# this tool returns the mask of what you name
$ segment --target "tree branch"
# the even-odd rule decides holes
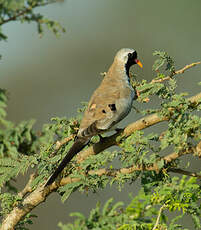
[[[34,173],[32,173],[29,178],[29,181],[28,182],[22,191],[18,193],[18,197],[23,198],[24,198],[24,196],[33,191],[32,190],[31,184],[35,178],[36,176],[36,174]]]
[[[77,155],[76,160],[79,164],[80,163],[85,160],[88,156],[97,154],[112,146],[117,145],[118,145],[119,141],[122,137],[127,137],[131,135],[134,131],[141,130],[159,123],[163,121],[167,121],[169,119],[166,117],[161,117],[156,113],[154,113],[154,114],[146,116],[147,117],[142,118],[137,121],[130,124],[123,130],[119,131],[113,135],[105,138],[104,139],[103,141],[99,142],[88,148],[82,151]],[[197,102],[201,99],[201,93],[198,93],[198,94],[187,99],[192,103],[199,103],[201,102]],[[170,110],[172,110],[171,107]]]
[[[45,6],[49,4],[58,2],[60,0],[54,0],[50,1],[41,3],[37,3],[33,6],[22,9],[24,10],[19,11],[14,15],[13,16],[3,20],[0,22],[0,26],[7,23],[11,21],[15,21],[16,20],[20,17],[30,12],[31,12],[31,10],[38,7]]]
[[[10,230],[14,229],[15,225],[28,213],[34,208],[44,201],[48,196],[49,195],[59,187],[70,183],[74,183],[80,181],[80,178],[72,178],[69,176],[65,178],[64,178],[58,183],[54,182],[53,184],[48,187],[44,187],[44,185],[41,185],[29,195],[27,196],[21,204],[15,207],[14,208],[8,216],[4,219],[1,227],[0,230]],[[134,172],[135,171],[159,171],[158,167],[157,162],[151,166],[133,166],[125,168],[117,169],[107,169],[91,170],[87,173],[90,175],[96,175],[100,176],[105,175],[109,176],[116,177],[120,174],[130,174]],[[180,153],[172,153],[163,158],[162,159],[166,162],[164,163],[169,163],[174,160],[183,155],[190,154],[197,150],[196,146],[188,149],[187,150]],[[172,167],[170,171],[173,171]],[[28,182],[27,187],[29,183],[30,182]],[[191,176],[193,175],[188,174]]]
[[[150,82],[153,83],[160,83],[164,81],[169,80],[174,76],[180,74],[182,74],[187,70],[199,64],[201,64],[200,60],[199,62],[192,63],[188,65],[187,65],[181,69],[177,71],[176,71],[170,76],[165,77],[160,79],[154,79]]]
[[[35,190],[28,196],[27,196],[21,204],[13,208],[13,209],[7,216],[3,221],[0,229],[3,230],[13,230],[19,221],[28,213],[34,208],[38,205],[43,202],[50,193],[50,191],[45,190],[43,186],[40,186]]]
[[[110,143],[101,142],[101,145],[103,145],[103,150],[115,144],[116,137],[120,135],[121,133],[126,137],[130,135],[136,130],[140,130],[148,127],[168,119],[164,117],[164,118],[161,119],[157,114],[153,114],[153,115],[143,118],[129,125],[122,131],[117,132],[117,133],[110,137]],[[175,75],[181,74],[185,72],[187,70],[199,64],[201,64],[201,62],[196,62],[185,66],[181,69],[174,72],[172,76],[171,76],[168,76],[164,78],[160,79],[154,79],[150,82],[152,83],[161,82],[172,79],[170,78]],[[94,150],[87,148],[87,152],[83,151],[81,152],[83,153],[78,155],[77,160],[78,163],[82,161],[88,157],[89,155],[93,155],[95,154]],[[71,136],[66,138],[58,142],[58,149],[56,145],[56,150],[52,153],[56,153],[60,148],[71,140]],[[196,102],[200,99],[201,95],[201,93],[198,94],[188,99],[192,102]],[[96,146],[92,147],[95,149],[100,148],[97,144]],[[137,92],[140,93],[140,91]],[[107,139],[108,138],[104,139],[107,140]]]
[[[161,158],[153,164],[151,165],[133,165],[129,167],[117,169],[109,169],[105,168],[96,170],[91,170],[86,173],[89,175],[95,175],[102,176],[104,175],[114,177],[118,177],[119,174],[130,174],[136,171],[154,171],[159,172],[160,170],[158,166],[158,162],[162,160],[163,160],[165,164],[171,163],[173,161],[184,155],[197,153],[196,152],[197,146],[189,148],[188,149],[183,151],[179,153],[174,152],[162,158]],[[190,176],[195,176],[200,178],[201,176],[195,173],[188,172],[181,169],[172,168],[168,168],[168,172],[169,171],[177,173],[181,173]],[[73,181],[70,175],[69,177],[62,178],[60,182],[61,187],[62,186],[70,183],[77,182],[81,179],[77,178],[73,178]],[[201,142],[198,143],[198,144],[199,145]]]
[[[201,175],[194,172],[190,172],[182,169],[176,168],[170,168],[167,170],[175,173],[178,173],[184,175],[190,176],[194,177],[201,178]]]
[[[64,185],[68,183],[72,183],[81,180],[78,178],[72,178],[69,176],[62,179],[59,183],[55,182],[51,185],[45,188],[44,185],[39,185],[38,188],[28,195],[19,206],[14,207],[12,211],[7,215],[2,224],[0,230],[12,230],[15,226],[24,216],[41,203],[45,201],[46,197],[54,191],[60,186]],[[166,116],[162,118],[156,114],[152,114],[133,123],[129,125],[122,131],[120,131],[110,137],[104,138],[103,142],[97,143],[81,152],[76,159],[79,162],[85,160],[88,156],[97,154],[106,149],[114,145],[118,145],[118,138],[127,137],[137,130],[141,130],[158,123],[167,120]],[[100,169],[96,171],[90,171],[87,173],[91,174],[115,176],[119,173],[131,173],[135,171],[149,170],[153,170],[157,171],[158,169],[157,163],[151,166],[146,168],[139,166],[131,166],[131,167],[114,170]],[[168,163],[176,159],[182,155],[191,153],[198,149],[195,147],[189,149],[182,153],[174,153],[167,155],[164,159],[165,162]],[[201,93],[187,99],[193,103],[197,103],[201,98]]]
[[[79,181],[79,178],[73,178],[67,177],[62,179],[59,183],[55,182],[51,185],[45,188],[44,185],[40,185],[25,198],[19,205],[14,207],[12,211],[5,217],[2,223],[0,230],[13,230],[14,228],[21,219],[33,209],[41,203],[45,201],[49,194],[50,194],[61,186],[65,184],[74,182]],[[141,119],[127,126],[123,131],[119,131],[115,134],[111,136],[106,138],[102,141],[84,150],[78,155],[76,159],[78,163],[86,159],[88,156],[97,154],[106,149],[110,147],[118,144],[122,137],[127,137],[137,130],[141,130],[158,123],[169,119],[166,117],[161,117],[157,114],[152,114]],[[157,164],[153,164],[153,165],[149,167],[139,166],[133,166],[126,168],[118,169],[114,170],[102,169],[89,171],[88,173],[91,174],[114,176],[118,175],[120,173],[131,173],[135,171],[150,170],[158,170]],[[166,163],[170,162],[185,154],[189,154],[193,152],[198,148],[194,147],[189,149],[182,153],[174,153],[170,154],[163,158]],[[196,104],[200,104],[201,93],[199,93],[192,97],[188,98],[189,101]],[[30,192],[29,185],[29,181],[25,188],[19,195],[23,198],[27,192]],[[58,144],[59,148],[66,143],[61,141],[62,145]]]
[[[56,153],[60,150],[61,147],[65,145],[69,142],[75,138],[75,135],[70,135],[70,136],[63,139],[59,141],[57,140],[55,144],[56,144],[54,151],[52,153],[53,156],[57,154]]]

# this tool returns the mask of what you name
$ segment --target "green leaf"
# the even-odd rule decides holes
[[[159,160],[161,161],[157,161],[157,165],[159,169],[162,169],[163,168],[165,163],[163,159]]]
[[[156,71],[165,64],[165,59],[157,59],[154,63],[152,68],[155,72]]]

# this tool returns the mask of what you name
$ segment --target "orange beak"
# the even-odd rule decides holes
[[[136,64],[138,64],[142,69],[143,67],[143,66],[141,62],[137,59],[135,60]]]

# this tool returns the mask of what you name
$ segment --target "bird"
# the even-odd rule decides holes
[[[116,54],[114,58],[113,62],[98,88],[93,93],[86,109],[82,120],[80,124],[80,127],[74,142],[72,146],[62,161],[47,181],[45,186],[48,186],[52,184],[65,167],[72,159],[78,153],[88,144],[90,140],[93,136],[100,135],[111,130],[118,123],[128,115],[131,110],[133,101],[136,96],[136,92],[131,85],[129,71],[131,66],[138,64],[142,68],[142,64],[137,58],[137,53],[134,49],[128,48],[121,48]]]

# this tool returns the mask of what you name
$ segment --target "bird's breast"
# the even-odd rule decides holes
[[[128,88],[123,91],[122,92],[123,96],[122,94],[121,97],[117,100],[116,101],[116,106],[118,115],[118,119],[117,120],[119,121],[123,119],[123,118],[127,116],[130,111],[132,107],[133,100],[135,95],[135,93],[133,89]]]

